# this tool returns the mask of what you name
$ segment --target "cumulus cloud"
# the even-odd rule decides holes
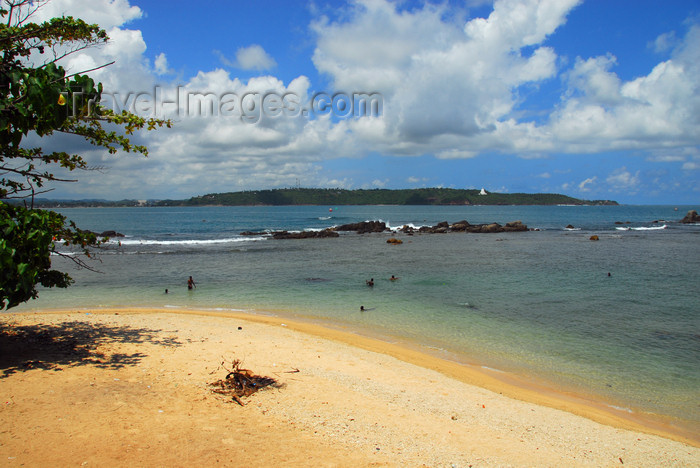
[[[578,0],[554,1],[527,1],[503,0],[495,3],[493,13],[487,18],[476,18],[464,24],[444,20],[444,7],[427,4],[420,10],[399,12],[393,2],[368,0],[355,2],[351,20],[333,23],[322,21],[313,26],[318,38],[313,60],[317,68],[331,77],[336,90],[375,90],[383,94],[385,103],[383,151],[397,154],[414,154],[437,153],[445,157],[455,157],[458,146],[469,148],[462,151],[462,157],[472,157],[480,149],[496,144],[499,123],[510,116],[518,100],[517,91],[519,86],[553,77],[556,70],[556,55],[552,49],[537,45],[563,23],[567,13],[577,4]],[[522,48],[534,46],[532,53],[524,53]]]
[[[560,109],[552,113],[548,129],[559,143],[559,147],[574,152],[595,152],[610,149],[653,149],[663,146],[680,148],[700,144],[700,138],[697,130],[700,124],[700,84],[696,78],[700,70],[700,26],[692,25],[685,37],[682,46],[676,48],[670,59],[656,65],[649,74],[626,82],[622,81],[611,69],[615,62],[612,56],[577,59],[573,69],[568,75],[569,83],[568,97],[564,100]]]
[[[246,70],[251,70],[262,71],[271,69],[276,66],[276,62],[260,45],[254,44],[250,46],[239,48],[236,53],[236,66],[241,69]]]
[[[156,58],[154,62],[154,70],[158,75],[162,75],[171,73],[171,70],[169,68],[167,58],[164,53],[160,53]]]
[[[637,189],[640,182],[639,175],[639,170],[634,174],[628,171],[626,167],[622,167],[612,172],[606,179],[612,191],[633,191]]]
[[[78,17],[90,24],[97,24],[104,29],[109,30],[116,27],[121,27],[131,21],[143,17],[143,11],[137,6],[129,4],[129,0],[97,0],[93,1],[77,0],[55,0],[44,3],[37,11],[32,19],[36,22],[48,20],[54,17],[71,16]]]

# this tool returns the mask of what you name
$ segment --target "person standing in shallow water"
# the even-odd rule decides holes
[[[188,290],[191,290],[197,287],[194,281],[192,276],[189,276],[187,283]]]

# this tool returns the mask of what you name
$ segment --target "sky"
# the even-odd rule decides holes
[[[36,13],[35,21],[66,14],[103,26],[111,38],[108,44],[69,55],[61,64],[72,74],[114,61],[113,65],[89,73],[104,85],[103,105],[119,111],[124,108],[144,116],[172,119],[174,127],[136,135],[134,141],[149,146],[149,158],[131,154],[110,155],[70,136],[54,136],[37,144],[79,152],[96,170],[69,174],[79,182],[56,184],[50,198],[179,199],[211,193],[301,186],[350,189],[442,187],[516,193],[561,193],[583,199],[609,199],[628,204],[696,204],[700,197],[700,4],[695,0],[486,0],[440,1],[338,0],[301,2],[285,0],[211,0],[206,2],[145,0],[51,0]]]

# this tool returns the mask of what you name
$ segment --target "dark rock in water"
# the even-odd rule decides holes
[[[84,232],[90,233],[95,235],[100,238],[105,237],[113,238],[116,237],[125,237],[125,235],[121,233],[111,230],[104,231],[100,233],[97,233],[93,231],[85,230]]]
[[[575,227],[573,225],[569,224],[566,227],[566,229],[575,229]]]
[[[466,230],[470,225],[466,220],[462,220],[455,223],[450,226],[450,230],[457,232],[466,231]]]
[[[497,223],[482,224],[474,225],[470,224],[465,220],[450,225],[446,222],[442,222],[434,226],[424,226],[417,230],[421,233],[437,233],[458,232],[481,233],[493,233],[510,232],[527,231],[529,228],[520,221],[509,222],[504,227]]]
[[[287,231],[278,231],[272,233],[272,238],[277,240],[286,239],[299,239],[316,238],[320,238],[339,237],[338,233],[330,229],[326,229],[321,231],[307,231],[295,232],[291,233]]]
[[[651,334],[656,338],[663,340],[675,339],[678,337],[677,336],[669,332],[665,331],[660,331],[656,330]]]
[[[267,233],[263,232],[257,232],[249,231],[245,231],[240,233],[241,236],[257,236],[264,235]]]
[[[687,215],[679,222],[688,224],[689,223],[700,223],[700,214],[699,216],[696,210],[690,210],[687,214]]]
[[[502,232],[502,227],[500,224],[496,223],[492,223],[490,224],[482,225],[481,232],[488,233],[493,233]]]
[[[503,229],[505,232],[509,232],[526,231],[528,230],[527,226],[522,223],[523,222],[519,220],[517,221],[507,223]]]
[[[384,222],[376,221],[363,221],[365,222],[354,223],[342,225],[335,228],[335,231],[354,231],[360,234],[378,232],[382,232],[386,230],[386,225]]]

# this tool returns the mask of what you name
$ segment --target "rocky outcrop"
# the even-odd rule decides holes
[[[528,230],[527,226],[522,223],[522,221],[518,220],[519,221],[515,221],[507,223],[503,229],[503,231],[508,232],[513,232],[526,231]]]
[[[434,226],[424,226],[417,230],[420,233],[439,233],[458,232],[481,233],[491,233],[512,232],[527,231],[528,227],[520,221],[516,221],[510,222],[503,226],[497,223],[490,223],[473,225],[464,220],[455,223],[451,225],[446,222],[441,222]],[[411,228],[405,225],[400,231],[408,233],[415,231]]]
[[[110,238],[121,237],[125,237],[125,235],[121,233],[117,232],[113,230],[109,230],[98,233],[93,231],[85,230],[84,232],[90,233],[95,235],[99,238],[107,237]]]
[[[303,231],[297,232],[279,231],[271,233],[272,238],[277,240],[288,239],[297,239],[320,238],[339,237],[338,233],[330,229],[326,229],[319,231]]]
[[[681,223],[687,224],[694,223],[700,223],[700,214],[699,216],[696,210],[690,210],[687,214],[680,222]]]
[[[457,222],[450,225],[450,229],[455,232],[466,231],[470,225],[466,220],[462,220]]]
[[[416,233],[434,234],[459,232],[480,233],[495,233],[529,231],[528,227],[520,221],[514,221],[501,225],[497,223],[477,224],[473,225],[463,220],[452,224],[445,221],[439,223],[434,226],[426,226],[416,229],[408,225],[404,225],[396,231],[409,235]],[[347,224],[319,231],[309,231],[291,232],[287,231],[259,232],[250,231],[240,232],[241,236],[269,236],[275,239],[297,239],[318,238],[339,237],[338,231],[354,231],[359,234],[370,233],[380,233],[388,230],[384,222],[376,221],[365,221],[357,223]],[[386,241],[390,244],[400,244],[404,242],[400,239],[392,237]]]
[[[336,231],[354,231],[359,234],[381,232],[387,230],[386,223],[378,221],[364,221],[362,222],[354,223],[338,226],[333,229]]]

